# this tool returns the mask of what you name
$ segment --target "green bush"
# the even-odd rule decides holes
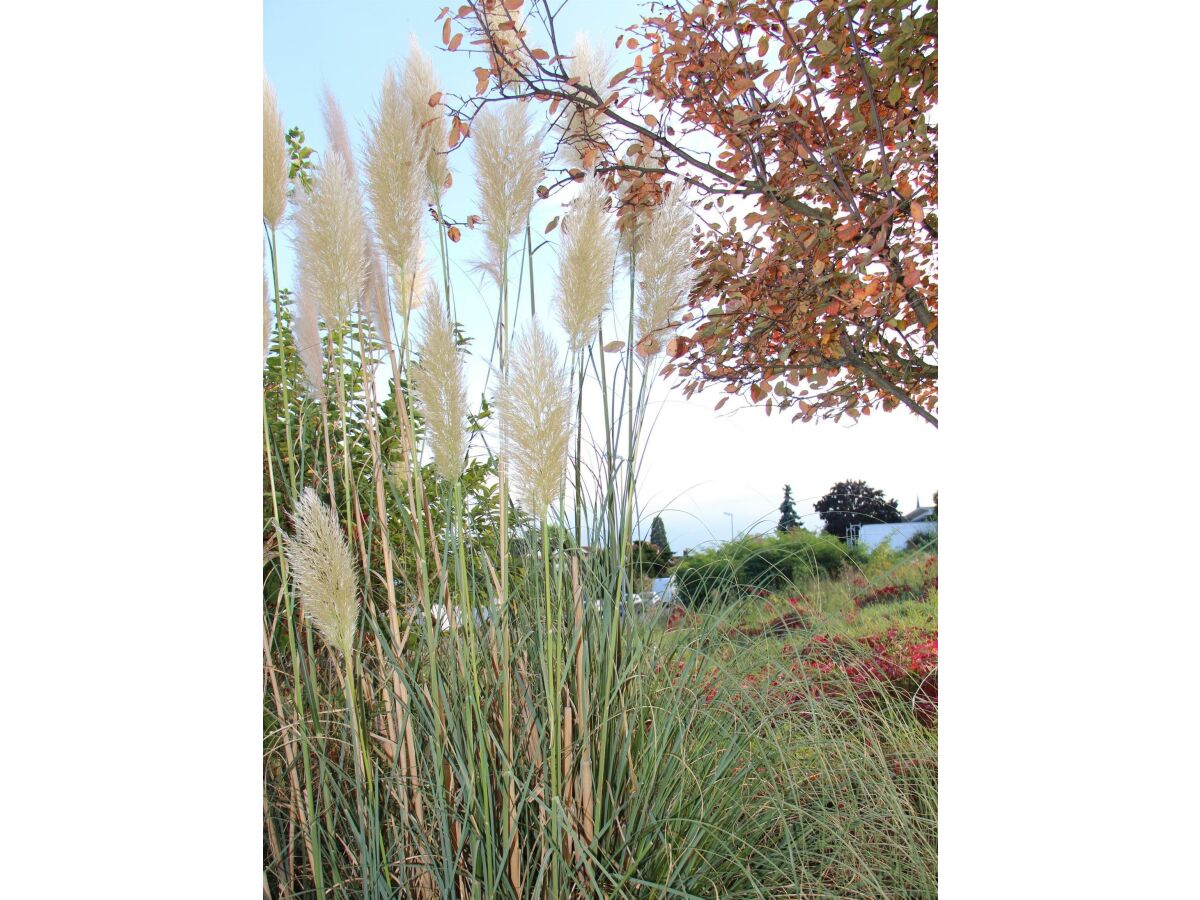
[[[684,604],[693,607],[736,600],[749,589],[778,591],[819,574],[834,577],[848,561],[865,562],[865,554],[859,548],[848,548],[834,537],[798,530],[770,537],[750,536],[686,558],[677,567],[674,578],[677,595]]]

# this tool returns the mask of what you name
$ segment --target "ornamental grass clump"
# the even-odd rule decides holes
[[[429,61],[414,49],[399,77],[388,74],[365,140],[360,191],[344,117],[330,94],[323,107],[330,140],[319,167],[292,187],[296,212],[277,223],[292,236],[298,257],[292,289],[279,285],[272,226],[264,214],[274,287],[274,331],[264,367],[264,836],[264,895],[274,897],[503,898],[927,896],[936,885],[936,840],[929,840],[930,782],[923,767],[894,782],[890,763],[853,768],[863,737],[929,759],[928,729],[909,740],[904,708],[845,712],[843,696],[805,696],[812,715],[781,716],[724,700],[718,671],[770,634],[738,634],[738,647],[703,613],[671,630],[627,603],[639,577],[637,475],[653,373],[637,343],[656,338],[689,288],[688,213],[682,197],[658,207],[642,234],[655,236],[633,256],[621,304],[611,304],[616,273],[612,201],[600,180],[586,178],[563,221],[557,270],[530,262],[556,252],[534,207],[548,129],[534,126],[527,102],[485,108],[470,124],[486,266],[496,282],[464,291],[448,239],[431,241],[428,271],[421,225],[452,189],[421,131],[445,126]],[[466,369],[476,347],[490,376],[477,395],[466,389]],[[567,335],[561,347],[542,305],[548,291]],[[496,332],[473,342],[469,323],[491,319]],[[388,324],[424,299],[423,316]],[[584,421],[584,397],[603,414]]]

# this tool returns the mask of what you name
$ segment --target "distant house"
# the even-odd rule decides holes
[[[858,527],[855,542],[869,552],[886,542],[895,550],[902,550],[915,535],[929,533],[936,534],[938,522],[934,517],[936,513],[935,507],[920,506],[919,501],[916,508],[904,516],[900,523],[884,524],[865,524]]]
[[[921,506],[919,504],[913,511],[905,515],[902,520],[904,522],[914,522],[937,521],[933,518],[936,512],[936,507]]]

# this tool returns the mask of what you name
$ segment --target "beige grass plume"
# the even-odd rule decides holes
[[[691,265],[695,257],[692,240],[693,212],[677,188],[669,194],[652,212],[649,221],[642,228],[641,245],[637,260],[638,296],[635,327],[640,347],[645,355],[652,355],[662,348],[659,333],[669,325],[671,315],[686,299],[696,277]]]
[[[298,258],[298,283],[300,292],[313,296],[328,328],[338,330],[345,325],[362,292],[366,273],[364,254],[366,233],[357,186],[351,177],[348,165],[339,152],[326,153],[311,191],[302,201],[295,216],[296,230],[295,246]]]
[[[423,327],[418,349],[419,363],[412,369],[412,378],[417,400],[426,425],[426,436],[433,451],[436,468],[443,477],[453,481],[462,474],[466,449],[466,422],[467,400],[463,362],[458,350],[454,329],[435,285],[430,285],[423,315]]]
[[[553,342],[535,320],[515,341],[507,377],[500,389],[498,404],[503,448],[516,491],[531,514],[541,516],[558,495],[566,473],[571,426],[571,388],[565,367],[559,362]]]
[[[364,211],[363,216],[365,276],[360,299],[360,306],[364,314],[370,318],[382,340],[390,343],[391,325],[388,303],[386,277],[378,246],[368,227]],[[351,178],[358,190],[358,173],[348,129],[339,102],[326,85],[323,90],[321,110],[328,142],[327,153],[338,153],[346,163]]]
[[[425,273],[422,223],[426,208],[427,180],[424,160],[421,154],[420,122],[393,71],[389,70],[384,78],[375,114],[371,121],[366,143],[365,166],[374,232],[388,265],[397,311],[404,316],[410,312],[410,303],[424,294]]]
[[[263,215],[269,226],[276,228],[282,219],[286,208],[286,192],[290,163],[287,151],[283,121],[279,111],[275,92],[268,80],[264,77],[263,92]]]
[[[306,487],[294,513],[292,535],[285,541],[285,550],[292,577],[304,614],[312,621],[328,643],[345,655],[352,654],[359,607],[359,601],[354,563],[343,531],[332,509],[320,500],[311,488]]]
[[[606,209],[607,192],[601,181],[593,176],[586,180],[563,221],[560,259],[555,298],[556,311],[560,322],[568,335],[570,351],[577,351],[588,345],[596,335],[599,320],[608,302],[616,253],[617,239],[612,218]]]
[[[502,85],[521,81],[520,71],[529,65],[528,54],[523,44],[526,31],[526,14],[522,2],[515,4],[507,3],[503,0],[482,0],[483,20],[479,32],[489,43],[489,51],[492,70],[497,73]]]
[[[605,132],[603,115],[592,109],[570,103],[563,115],[565,120],[557,128],[562,136],[558,154],[569,164],[587,170],[593,170],[596,161],[609,147]],[[590,88],[603,100],[611,92],[608,87],[612,59],[610,51],[593,49],[586,35],[579,34],[576,38],[573,58],[567,61],[565,67],[569,77],[579,78],[578,86],[574,89],[580,97],[595,103],[595,98],[579,89]]]
[[[429,201],[437,205],[448,185],[449,171],[447,159],[448,123],[444,105],[439,102],[430,107],[430,99],[441,91],[432,61],[414,37],[410,37],[410,50],[404,66],[401,86],[412,116],[417,124],[418,145],[417,149],[426,181]]]
[[[302,288],[297,297],[297,312],[294,321],[294,338],[297,352],[301,360],[304,377],[314,398],[320,401],[325,398],[322,343],[319,328],[319,314],[315,298]]]
[[[540,138],[532,126],[526,103],[510,102],[498,113],[486,107],[477,114],[471,124],[472,146],[480,193],[480,211],[484,220],[484,232],[487,255],[480,265],[499,283],[511,239],[524,229],[534,201],[538,184],[543,174]]]

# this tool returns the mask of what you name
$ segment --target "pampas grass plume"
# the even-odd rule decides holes
[[[604,131],[602,114],[592,109],[570,104],[565,114],[568,120],[559,129],[563,136],[558,152],[568,164],[587,170],[594,168],[595,158],[608,146]],[[566,70],[569,76],[580,78],[575,90],[593,102],[593,97],[583,94],[581,88],[589,88],[605,98],[610,77],[611,53],[593,48],[585,34],[578,34],[575,39],[574,58],[566,62]],[[589,150],[594,152],[590,163],[584,159]]]
[[[597,331],[599,320],[607,304],[615,260],[617,240],[612,219],[606,209],[607,192],[603,184],[593,176],[587,179],[564,219],[555,302],[559,320],[568,335],[571,352],[579,350],[591,342]]]
[[[654,353],[661,347],[656,334],[669,325],[670,316],[686,299],[694,281],[692,236],[693,212],[680,193],[674,190],[654,210],[641,235],[641,250],[637,258],[639,283],[636,328],[639,344]]]
[[[449,177],[447,158],[448,123],[444,105],[440,103],[430,106],[429,99],[441,91],[432,61],[413,36],[410,40],[410,49],[405,64],[401,86],[412,117],[417,124],[417,152],[427,183],[428,199],[435,204],[439,203]]]
[[[297,312],[294,323],[296,349],[301,361],[305,379],[315,399],[322,401],[325,397],[322,345],[318,319],[319,315],[314,297],[302,290],[297,297]]]
[[[421,154],[420,122],[393,71],[389,70],[385,76],[366,142],[365,165],[374,232],[390,268],[397,310],[403,315],[408,313],[411,299],[421,297],[424,280],[424,252],[421,228],[427,190],[425,162]]]
[[[279,111],[275,92],[268,80],[264,76],[263,93],[263,215],[269,226],[278,227],[286,208],[286,192],[290,163],[287,151],[283,121]]]
[[[489,42],[492,67],[498,74],[501,84],[508,84],[521,80],[520,70],[528,66],[529,60],[523,44],[526,14],[522,3],[516,4],[516,9],[510,9],[503,0],[482,0],[483,14],[483,33]]]
[[[320,500],[311,488],[306,488],[295,510],[292,535],[285,541],[285,551],[302,610],[323,636],[328,643],[345,655],[352,654],[359,607],[359,602],[354,564],[345,536],[332,509]]]
[[[566,473],[571,426],[571,389],[567,372],[558,359],[554,343],[535,320],[515,341],[507,377],[501,387],[498,402],[503,447],[516,491],[530,512],[538,516],[542,515],[558,495]]]
[[[439,473],[446,479],[455,480],[462,474],[466,449],[466,421],[467,399],[463,363],[457,348],[454,329],[436,287],[431,284],[425,305],[422,335],[418,346],[419,362],[412,372],[415,393],[426,424],[427,438],[433,450],[435,465]]]
[[[321,171],[314,181],[312,191],[302,202],[296,214],[296,249],[298,257],[299,291],[314,298],[328,328],[338,330],[346,323],[354,305],[361,298],[366,272],[364,249],[367,239],[357,186],[351,177],[348,165],[339,152],[326,153]]]
[[[483,217],[487,258],[480,264],[499,284],[510,241],[525,227],[543,171],[539,136],[532,128],[526,103],[507,103],[499,114],[486,107],[476,115],[471,126],[473,154],[480,192],[480,209]]]

